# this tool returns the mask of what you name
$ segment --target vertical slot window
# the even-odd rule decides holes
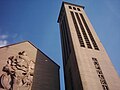
[[[98,46],[90,30],[82,14],[80,14],[80,15],[85,26],[89,36],[91,40],[95,50],[99,50]]]
[[[72,11],[70,12],[72,17],[75,28],[79,41],[81,47],[85,47],[81,34],[78,26],[73,12]]]
[[[78,13],[75,12],[78,22],[80,26],[82,32],[87,45],[87,47],[92,49],[92,47],[86,33],[81,21],[79,16]]]

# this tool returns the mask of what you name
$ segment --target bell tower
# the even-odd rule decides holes
[[[79,5],[71,4],[72,3],[63,2],[62,5],[58,19],[58,21],[60,28],[61,41],[62,51],[63,62],[64,70],[65,82],[65,86],[66,90],[118,90],[120,87],[120,79],[114,67],[111,62],[109,57],[106,52],[95,31],[88,18],[84,10],[84,7]]]

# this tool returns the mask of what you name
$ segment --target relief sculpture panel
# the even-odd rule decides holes
[[[20,52],[17,52],[19,53],[15,56],[12,56],[8,57],[8,59],[6,63],[7,64],[3,66],[2,70],[2,72],[3,70],[2,75],[0,75],[0,90],[31,90],[32,83],[33,79],[34,68],[35,62],[29,58],[26,52],[24,51]]]

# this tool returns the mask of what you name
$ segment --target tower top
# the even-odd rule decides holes
[[[75,6],[79,7],[84,9],[86,7],[83,6],[70,3],[66,2],[63,1],[62,4],[58,18],[57,22],[59,22],[59,20],[61,16],[61,14],[62,14],[64,10],[64,6],[65,4]]]
[[[84,10],[85,7],[80,5],[72,4],[74,3],[64,2],[63,0],[62,5],[63,6],[65,4],[71,5],[83,8]]]

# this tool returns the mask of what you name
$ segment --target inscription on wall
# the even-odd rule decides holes
[[[15,56],[12,56],[8,57],[8,59],[6,63],[7,64],[3,66],[2,70],[3,72],[1,76],[0,77],[0,90],[31,90],[32,82],[33,77],[34,69],[35,62],[30,59],[25,51],[21,51],[23,52],[17,52],[19,53]]]
[[[108,86],[105,79],[99,64],[97,59],[96,58],[92,58],[92,59],[94,63],[94,65],[96,69],[97,74],[100,80],[100,82],[103,88],[103,90],[109,90]]]

